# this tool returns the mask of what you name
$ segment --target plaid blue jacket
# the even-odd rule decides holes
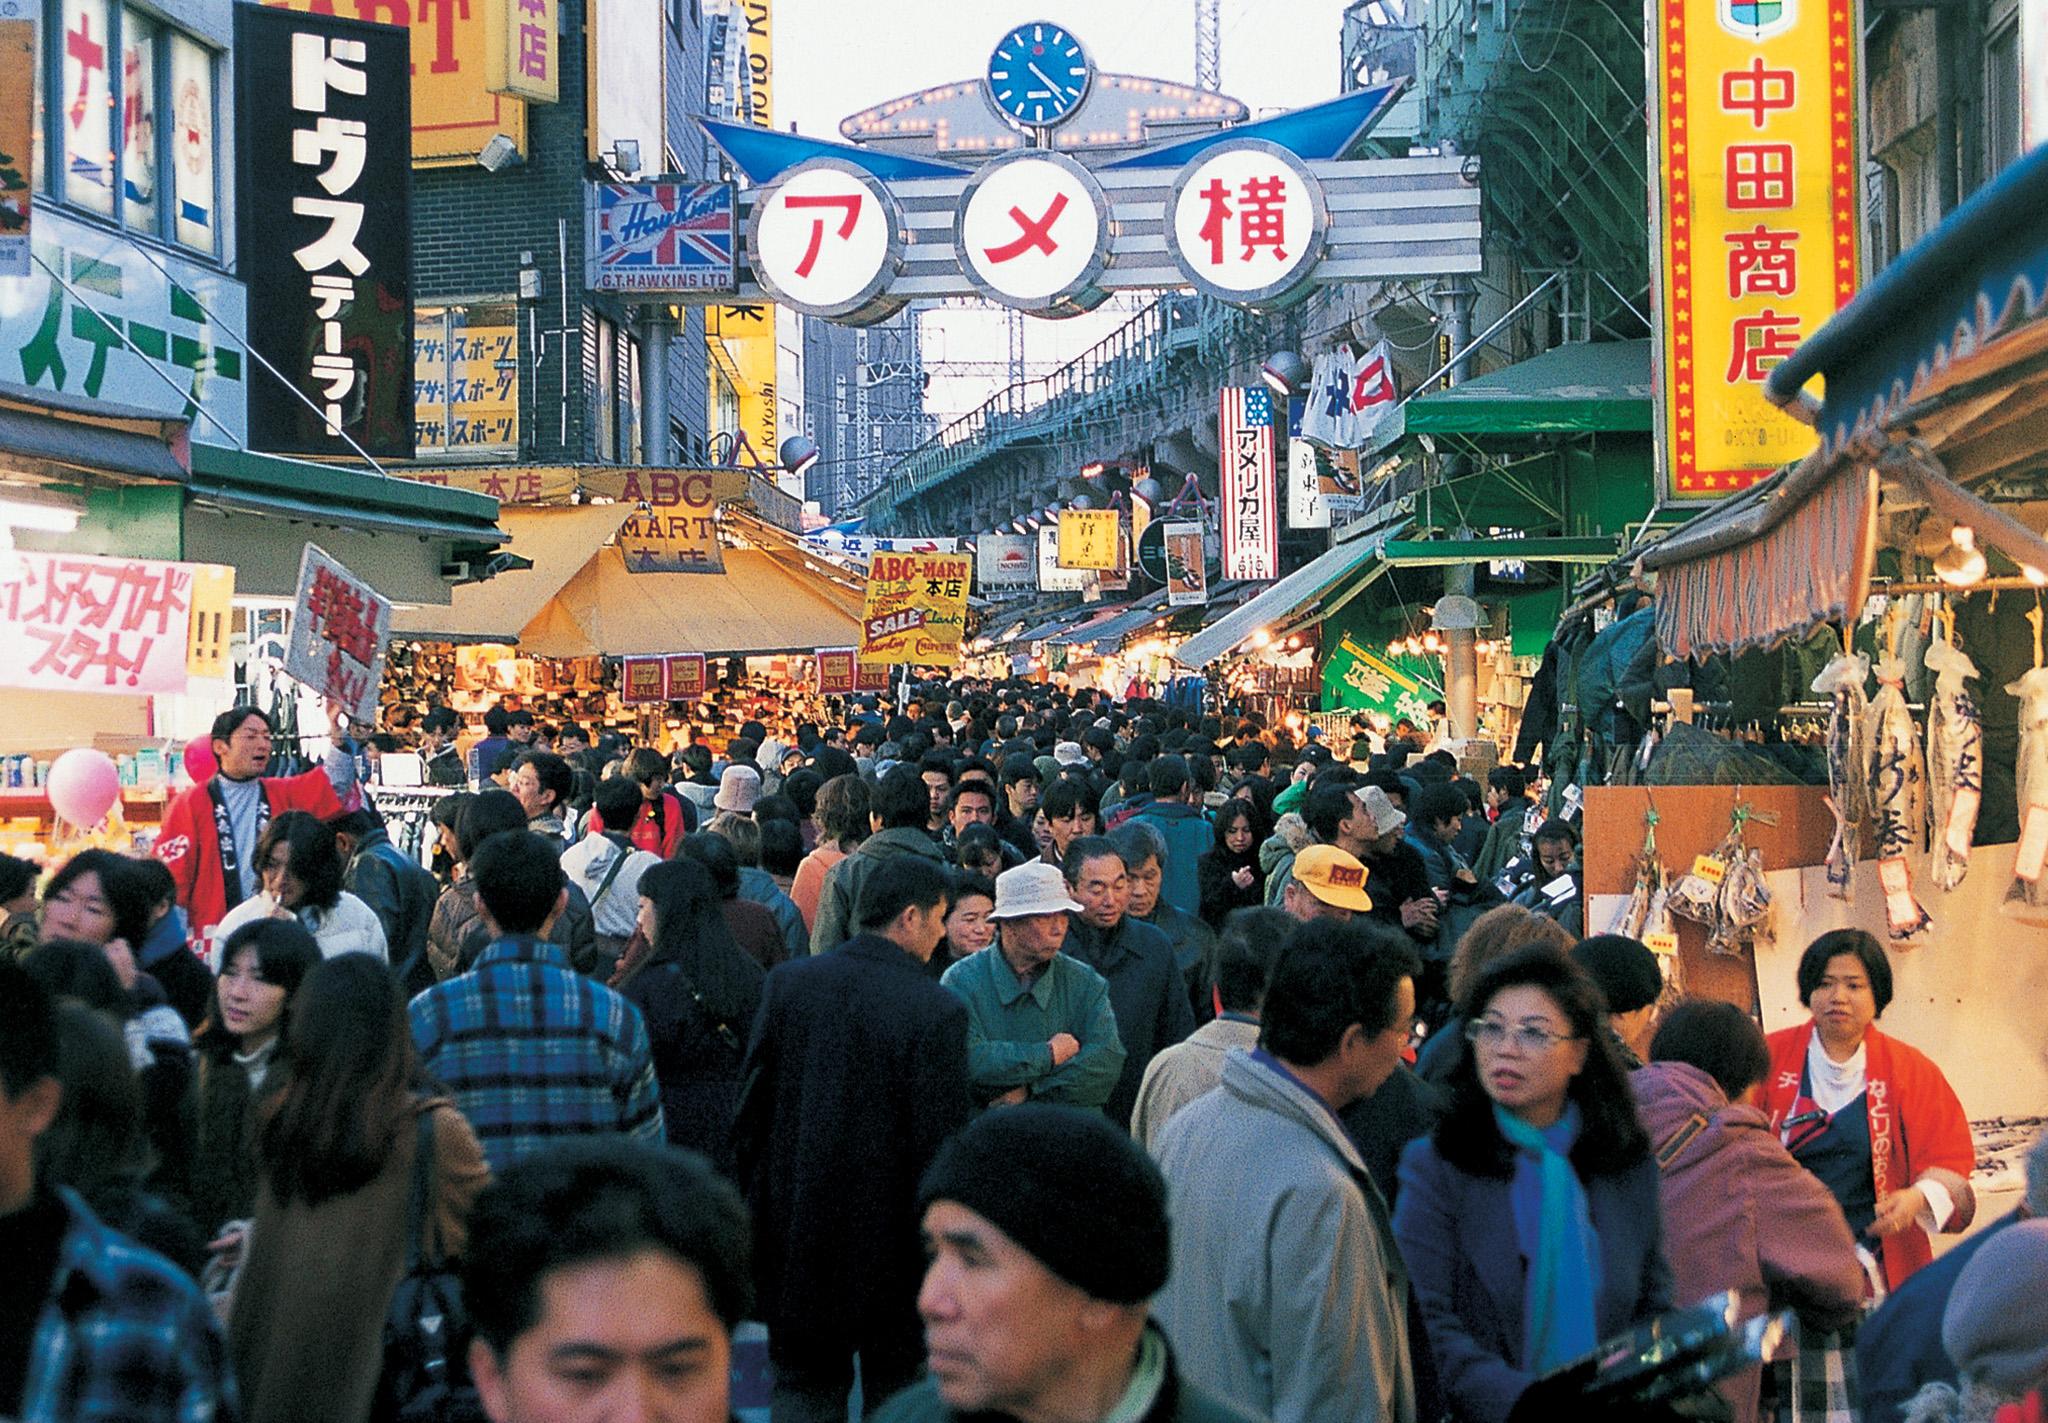
[[[445,1085],[476,1132],[494,1172],[555,1141],[581,1135],[620,1132],[660,1141],[664,1130],[648,1034],[639,1009],[614,991],[575,971],[562,948],[533,940],[503,939],[483,950],[470,971],[423,991],[410,1004],[411,1031],[427,1071]]]
[[[191,1279],[167,1260],[104,1226],[71,1190],[59,1186],[56,1191],[69,1217],[50,1293],[36,1328],[21,1405],[20,1423],[70,1423],[74,1420],[103,1419],[139,1423],[231,1423],[241,1415],[221,1329],[205,1297]]]

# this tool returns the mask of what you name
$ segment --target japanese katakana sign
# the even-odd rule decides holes
[[[122,694],[181,693],[186,691],[195,575],[212,566],[125,559],[18,552],[0,576],[0,686],[47,690]]]
[[[1115,570],[1124,564],[1120,556],[1120,516],[1116,510],[1061,510],[1058,522],[1058,563],[1063,569]]]
[[[484,0],[486,35],[484,88],[489,92],[540,103],[555,103],[559,97],[558,0]]]
[[[855,689],[857,660],[855,650],[851,648],[838,649],[819,649],[815,655],[816,689],[821,695],[843,695],[852,693]]]
[[[997,159],[967,185],[958,212],[959,245],[964,267],[981,290],[994,301],[1041,315],[1070,315],[1098,306],[1106,294],[1094,283],[1106,264],[1109,204],[1095,178],[1074,159],[1053,152],[1028,152]]]
[[[0,21],[0,277],[27,277],[31,273],[30,246],[31,194],[33,189],[34,151],[32,111],[34,95],[35,40],[34,21],[25,18]]]
[[[1217,299],[1246,304],[1282,303],[1309,280],[1322,256],[1329,221],[1321,186],[1307,164],[1276,144],[1252,139],[1221,143],[1191,161],[1174,182],[1168,210],[1167,237],[1170,251],[1198,290]]]
[[[1223,577],[1238,580],[1271,580],[1279,576],[1273,395],[1263,387],[1225,387],[1220,394],[1219,440],[1221,444],[1220,477]]]
[[[877,320],[903,303],[886,295],[899,267],[905,239],[900,208],[885,184],[868,173],[837,159],[820,159],[801,166],[773,184],[755,200],[747,239],[755,276],[774,299],[810,314],[854,320]]]
[[[593,290],[676,293],[730,291],[735,288],[735,191],[731,183],[660,180],[643,182],[595,183],[586,186],[586,285]]]
[[[357,446],[377,458],[410,458],[414,454],[410,221],[408,30],[248,4],[236,7],[238,145],[241,177],[239,267],[260,320],[251,323],[250,342],[284,378],[265,372],[250,387],[250,444],[263,451],[350,456]]]
[[[1814,447],[1814,433],[1764,400],[1762,385],[1767,372],[1852,298],[1859,281],[1858,233],[1861,169],[1856,156],[1856,10],[1842,0],[1657,0],[1657,40],[1650,57],[1659,115],[1660,184],[1650,195],[1660,241],[1658,276],[1660,474],[1665,498],[1712,499],[1745,487]]]
[[[391,603],[319,547],[308,543],[303,550],[296,603],[284,665],[286,674],[331,699],[359,726],[369,726],[376,715],[379,685],[390,635]]]
[[[958,664],[973,558],[963,554],[877,554],[870,565],[858,658],[861,664],[938,666],[949,667]]]
[[[415,313],[413,359],[415,444],[420,459],[445,454],[516,456],[519,443],[519,363],[517,313],[511,302],[422,308]]]

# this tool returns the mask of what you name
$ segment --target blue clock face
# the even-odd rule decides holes
[[[1078,108],[1089,87],[1092,69],[1080,42],[1063,27],[1044,21],[1018,26],[1001,40],[990,57],[987,73],[988,92],[999,110],[1018,122],[1035,128],[1061,123]]]

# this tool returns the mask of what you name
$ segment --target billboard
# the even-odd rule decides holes
[[[959,662],[972,560],[965,554],[877,554],[870,566],[858,658],[861,663],[953,666]]]
[[[1278,577],[1277,499],[1272,394],[1263,387],[1225,387],[1220,393],[1220,499],[1222,506],[1222,557],[1224,577],[1240,580],[1270,580]]]
[[[985,592],[1000,589],[1027,589],[1035,586],[1036,576],[1032,539],[1025,535],[991,533],[982,535],[976,544],[976,578],[978,587]]]
[[[519,347],[516,305],[509,302],[423,307],[415,311],[413,349],[415,451],[420,458],[452,454],[516,457],[519,446]]]
[[[697,292],[733,290],[736,286],[735,249],[736,193],[731,183],[653,180],[637,182],[592,183],[586,186],[586,284],[590,290],[637,292]]]
[[[248,403],[249,443],[261,451],[347,457],[359,446],[372,457],[406,459],[414,454],[410,210],[408,34],[391,26],[252,5],[235,6],[239,264],[257,320],[249,324],[250,343],[284,379],[266,371],[251,380]]]

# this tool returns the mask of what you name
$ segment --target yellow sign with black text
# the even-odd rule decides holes
[[[949,667],[959,664],[973,557],[965,554],[918,554],[876,553],[871,560],[858,657],[860,664],[896,664]]]

